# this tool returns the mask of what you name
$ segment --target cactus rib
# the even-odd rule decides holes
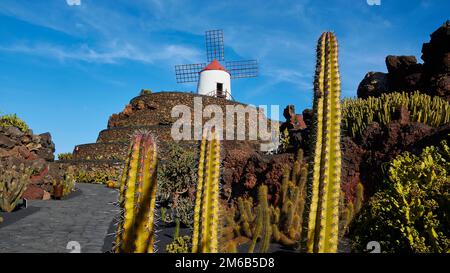
[[[133,137],[121,182],[120,193],[121,191],[120,205],[123,210],[123,218],[118,225],[118,231],[116,235],[116,245],[115,252],[136,253],[150,253],[154,252],[154,243],[155,237],[154,230],[157,181],[156,177],[157,169],[157,149],[153,137],[147,132],[138,133]]]
[[[194,212],[194,226],[192,246],[192,252],[213,253],[218,253],[218,236],[219,214],[219,199],[218,201],[219,189],[220,161],[220,144],[217,134],[213,129],[205,128],[203,135],[200,150],[200,157],[198,171],[198,177],[196,197]]]
[[[340,79],[338,67],[338,48],[337,41],[333,33],[325,32],[319,39],[317,50],[318,55],[314,87],[315,91],[314,109],[315,115],[315,140],[313,161],[312,168],[312,176],[309,189],[310,195],[306,250],[309,252],[337,252],[338,230],[339,215],[338,208],[339,202],[341,166],[340,133],[341,110],[340,107]]]

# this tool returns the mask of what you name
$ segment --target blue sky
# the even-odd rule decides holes
[[[322,31],[335,31],[340,44],[340,62],[343,96],[354,97],[359,83],[367,71],[386,71],[384,60],[387,55],[416,55],[419,61],[422,42],[429,41],[429,34],[449,18],[450,0],[381,0],[381,6],[369,6],[365,0],[285,0],[267,1],[133,0],[80,0],[80,5],[68,5],[72,0],[0,0],[0,114],[16,113],[28,123],[35,133],[51,132],[58,152],[70,152],[76,144],[95,142],[99,131],[106,128],[108,116],[121,110],[143,87],[155,91],[168,90],[195,91],[195,84],[176,84],[173,65],[184,63],[205,62],[204,31],[210,29],[223,29],[225,38],[225,56],[227,60],[258,59],[261,73],[258,78],[233,80],[233,97],[239,101],[256,105],[281,105],[281,110],[288,104],[294,104],[298,112],[311,105],[316,42]]]

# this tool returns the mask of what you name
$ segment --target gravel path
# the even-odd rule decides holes
[[[64,200],[50,200],[46,201],[34,200],[28,202],[28,208],[19,210],[10,214],[1,214],[6,221],[0,225],[0,252],[14,252],[24,253],[37,252],[41,253],[72,252],[67,248],[70,241],[78,242],[83,253],[94,252],[103,252],[110,247],[111,239],[107,235],[112,229],[112,222],[116,209],[112,203],[118,199],[118,191],[110,189],[103,185],[79,184],[75,187],[79,190]],[[72,243],[76,248],[78,243]]]

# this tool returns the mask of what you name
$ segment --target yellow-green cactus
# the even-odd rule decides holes
[[[218,253],[218,236],[219,214],[219,187],[220,165],[220,143],[217,134],[214,130],[205,129],[202,139],[200,149],[200,154],[198,170],[198,178],[196,192],[196,198],[194,212],[194,226],[192,240],[192,253]]]
[[[371,123],[376,122],[385,125],[391,121],[392,117],[399,107],[405,107],[409,112],[409,117],[411,121],[415,121],[427,124],[434,127],[438,127],[450,122],[450,103],[443,99],[437,96],[432,96],[416,91],[412,93],[406,92],[396,92],[387,94],[383,94],[379,97],[370,97],[366,99],[347,99],[343,100],[342,114],[343,132],[352,137],[357,138],[361,137],[366,129]]]
[[[257,215],[255,221],[255,226],[253,234],[253,239],[250,245],[249,249],[249,253],[253,253],[256,245],[259,239],[261,242],[259,252],[266,253],[269,249],[272,236],[271,213],[270,208],[268,204],[268,187],[265,185],[261,185],[258,189],[258,198]]]
[[[157,162],[157,151],[155,142],[152,136],[148,133],[138,133],[133,137],[129,153],[122,177],[120,189],[120,205],[122,209],[121,216],[116,236],[115,252],[134,253],[150,253],[154,252],[154,246],[155,234],[154,232],[156,192],[157,184],[156,176]]]
[[[364,187],[362,183],[360,182],[359,182],[356,187],[356,194],[354,210],[354,214],[356,214],[360,211],[362,207],[362,203],[364,199]]]
[[[340,80],[338,64],[338,44],[334,33],[326,32],[319,38],[317,49],[317,63],[314,87],[314,131],[315,135],[313,139],[312,173],[308,189],[309,197],[309,206],[307,228],[306,248],[307,252],[336,252],[338,243],[339,205],[341,166],[340,134],[341,118],[340,91]]]

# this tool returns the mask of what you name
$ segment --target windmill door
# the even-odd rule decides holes
[[[216,92],[217,96],[218,97],[222,98],[226,96],[224,96],[223,83],[217,83],[217,89],[216,87],[217,94]]]

